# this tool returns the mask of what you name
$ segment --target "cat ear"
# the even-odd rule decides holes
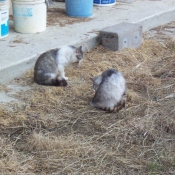
[[[77,48],[76,47],[76,52],[77,54],[81,53],[82,50],[82,46],[81,46]]]
[[[82,51],[82,46],[81,47],[80,45],[79,50]]]

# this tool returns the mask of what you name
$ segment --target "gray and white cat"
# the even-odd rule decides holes
[[[121,73],[117,70],[111,68],[106,70],[103,73],[96,77],[92,79],[93,81],[93,87],[95,91],[95,94],[93,98],[90,103],[91,106],[103,109],[104,110],[112,112],[117,110],[118,111],[123,107],[125,106],[126,94],[126,84],[125,79]]]
[[[67,84],[68,77],[65,76],[65,70],[64,72],[65,67],[72,63],[81,63],[79,62],[83,59],[83,55],[82,46],[78,47],[70,46],[64,46],[58,49],[54,49],[46,52],[40,55],[36,62],[34,69],[34,81],[39,84],[41,85],[60,86],[66,86]]]

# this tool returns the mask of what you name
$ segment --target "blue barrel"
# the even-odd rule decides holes
[[[103,6],[107,6],[114,5],[116,2],[116,0],[94,0],[94,5]]]
[[[66,8],[66,13],[68,16],[75,17],[88,17],[92,15],[93,11],[93,0],[65,0]]]

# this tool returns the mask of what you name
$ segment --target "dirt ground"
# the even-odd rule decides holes
[[[0,102],[0,174],[19,174],[56,175],[79,174],[88,175],[92,174],[109,175],[113,174],[120,175],[138,175],[142,174],[147,175],[175,175],[175,169],[175,75],[175,22],[154,29],[144,34],[144,40],[142,46],[137,49],[126,49],[116,52],[109,51],[99,46],[87,52],[80,67],[71,66],[66,69],[66,73],[69,78],[67,87],[53,87],[39,86],[33,82],[33,70],[28,71],[25,75],[13,81],[8,85],[0,86],[0,93],[8,95],[9,99]],[[117,113],[109,113],[92,107],[88,104],[94,94],[90,78],[96,76],[109,67],[115,68],[121,71],[126,79],[127,83],[127,100],[126,107]]]
[[[144,34],[144,39],[150,39],[155,40],[159,42],[167,42],[169,40],[174,40],[175,38],[175,21],[172,22],[166,25],[162,25],[162,26],[156,28],[149,31]]]
[[[59,8],[49,8],[47,12],[47,26],[52,26],[57,25],[64,26],[68,24],[70,24],[84,22],[91,20],[93,19],[91,18],[80,18],[68,17],[66,14],[66,13],[65,9]]]

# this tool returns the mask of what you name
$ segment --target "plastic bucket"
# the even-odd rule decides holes
[[[8,36],[9,32],[9,5],[8,1],[0,1],[0,39],[5,37]]]
[[[45,0],[13,0],[12,3],[13,10],[14,28],[15,31],[21,33],[36,33],[44,31],[46,28],[46,23],[47,9],[46,5]]]
[[[92,15],[93,11],[93,0],[65,0],[66,9],[66,13],[68,16],[77,17],[88,17]]]
[[[103,6],[107,6],[114,5],[116,2],[116,0],[94,0],[94,5]]]

